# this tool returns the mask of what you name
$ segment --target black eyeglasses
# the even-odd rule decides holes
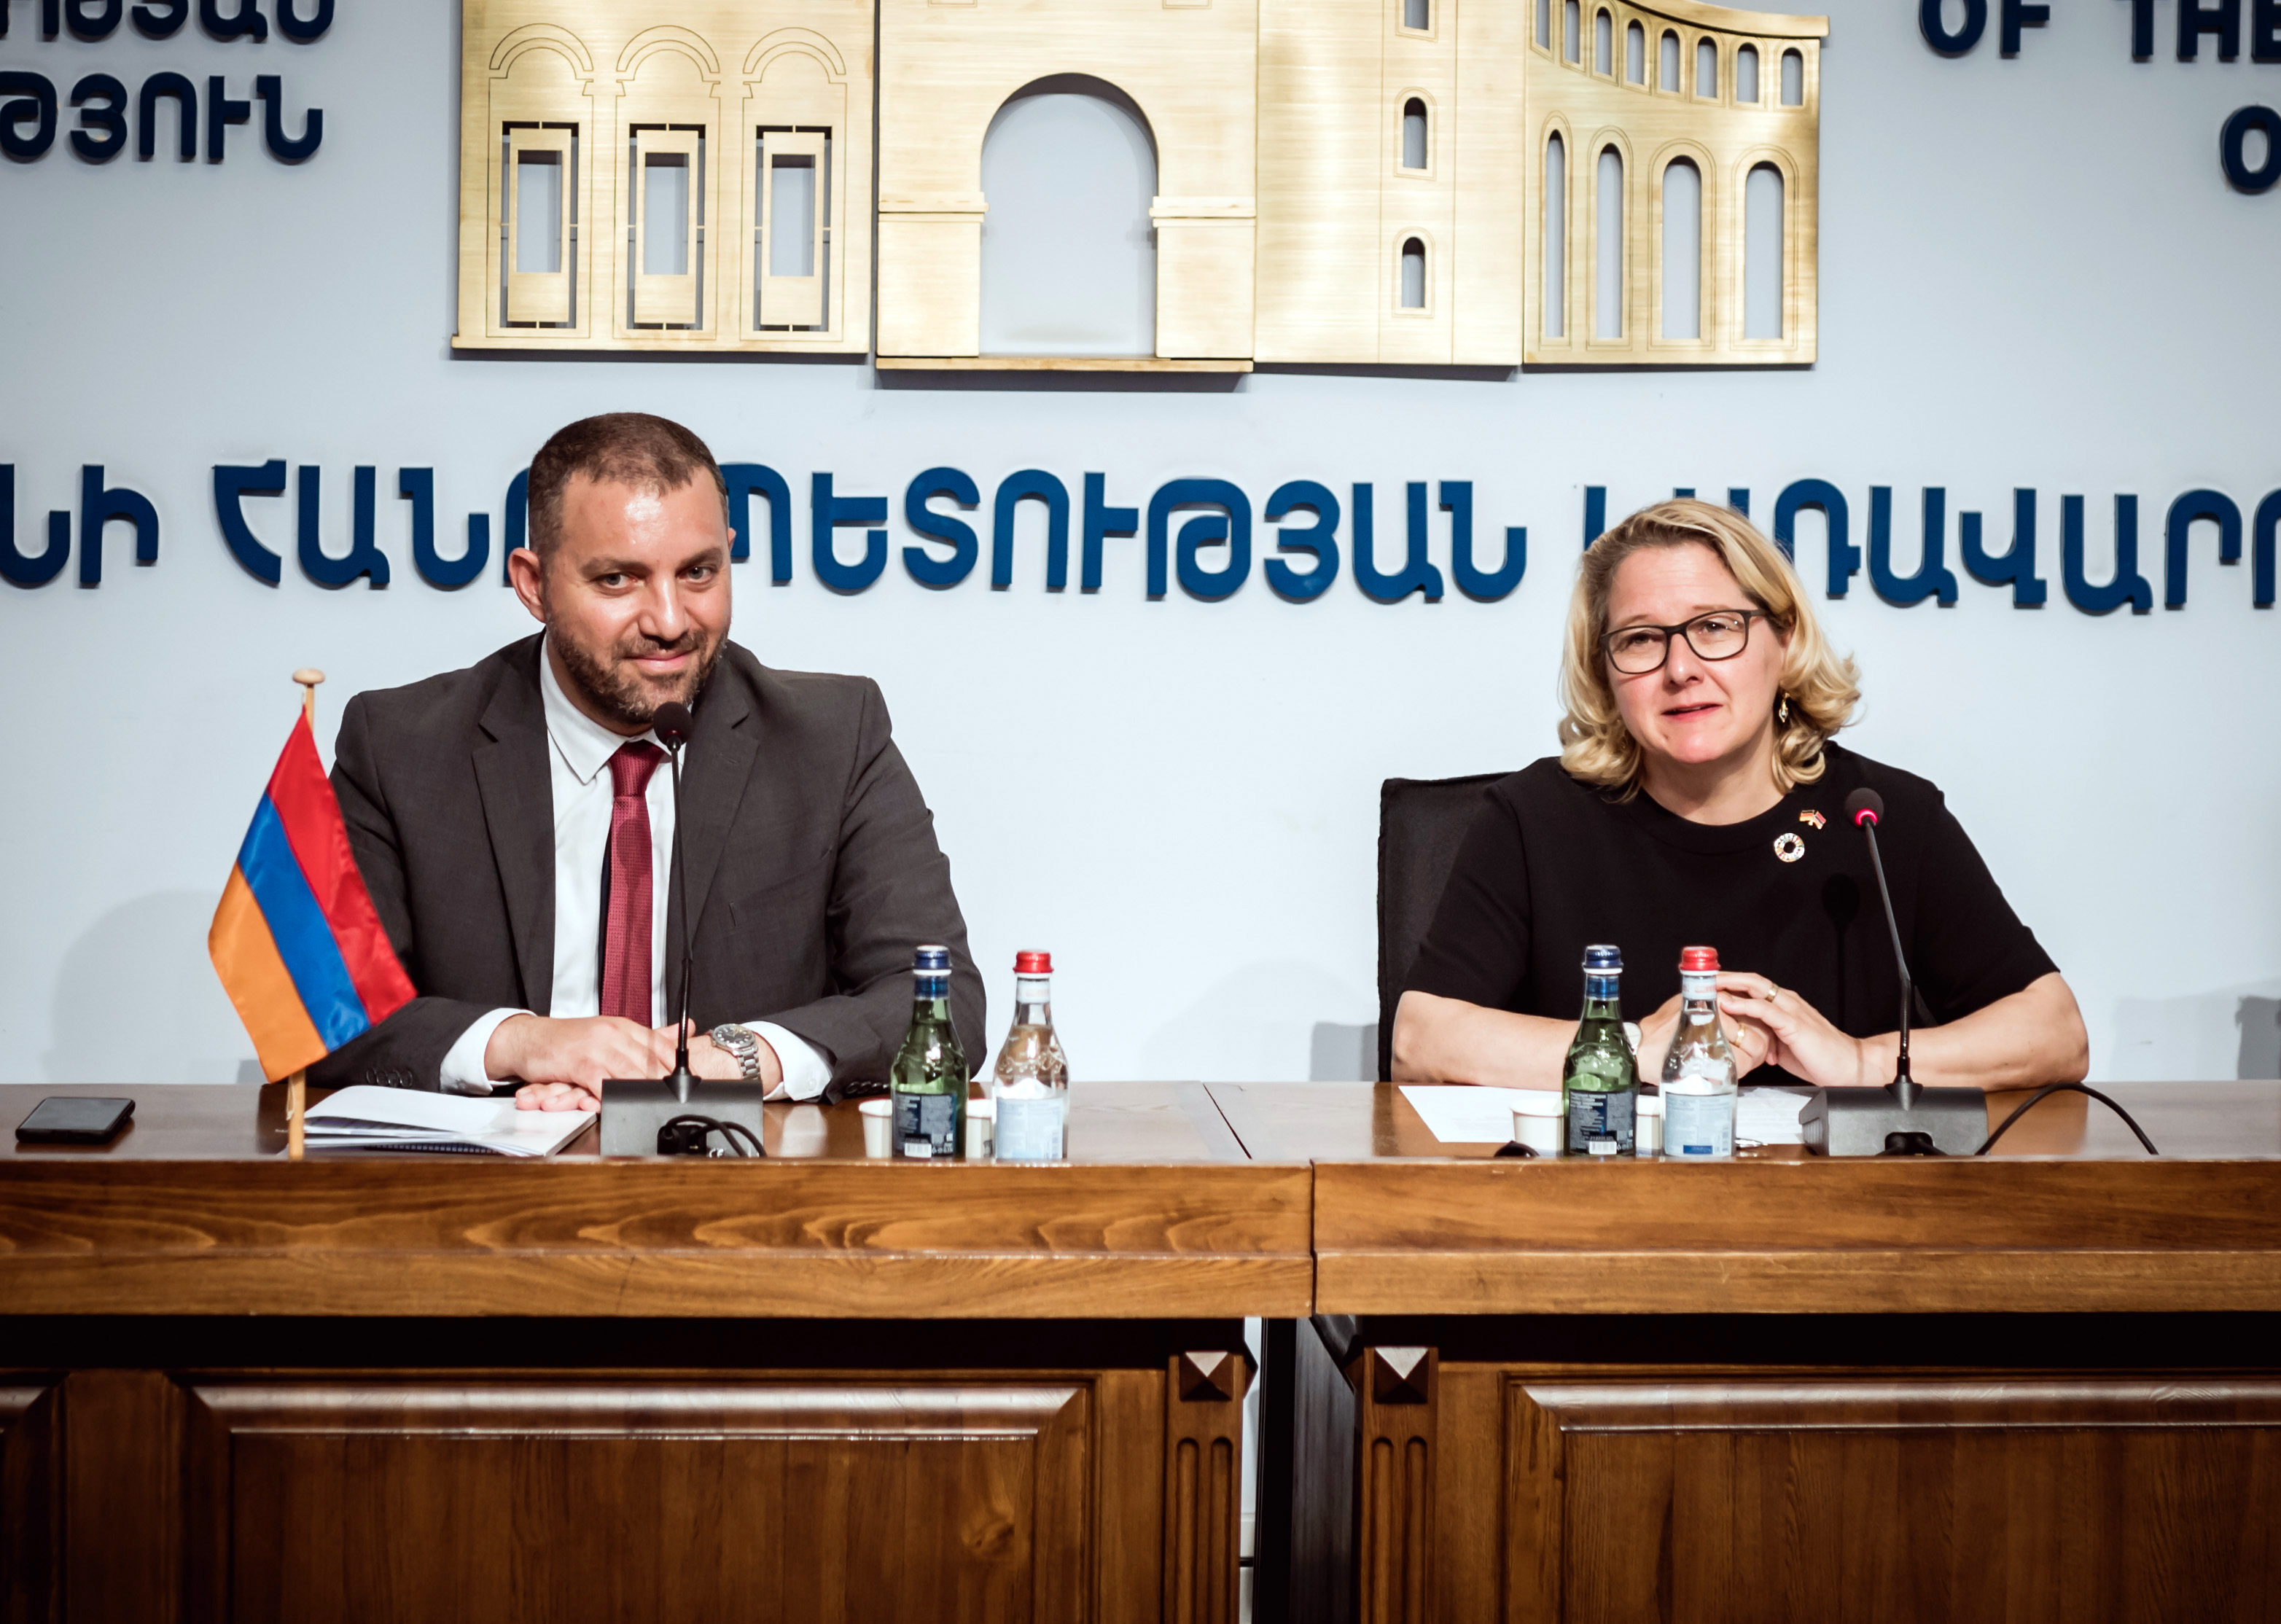
[[[1705,613],[1679,624],[1666,626],[1629,626],[1604,634],[1601,641],[1604,653],[1617,671],[1628,675],[1644,675],[1661,669],[1667,659],[1671,637],[1680,635],[1697,658],[1713,661],[1732,659],[1747,646],[1751,622],[1759,618],[1775,619],[1769,611],[1722,609]]]

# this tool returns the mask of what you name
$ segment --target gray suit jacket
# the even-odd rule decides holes
[[[894,743],[881,692],[870,678],[773,671],[730,642],[698,707],[682,785],[682,856],[694,920],[691,1014],[700,1031],[723,1021],[769,1019],[830,1056],[834,1082],[885,1079],[910,1017],[912,947],[932,941],[951,949],[954,1021],[970,1067],[985,1061],[985,999],[930,811]],[[465,669],[352,699],[344,711],[332,777],[356,857],[381,919],[420,996],[311,1071],[321,1087],[367,1081],[433,1089],[448,1048],[486,1010],[507,1007],[549,1011],[554,954],[554,858],[548,741],[539,685],[540,638],[533,635]],[[669,889],[667,986],[672,1006],[680,1000],[680,884]]]

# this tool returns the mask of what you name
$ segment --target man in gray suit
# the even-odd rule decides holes
[[[674,798],[652,718],[669,700],[695,713],[683,762],[681,855],[692,921],[692,1067],[701,1077],[761,1081],[775,1097],[812,1098],[835,1081],[884,1079],[909,1017],[911,949],[929,942],[950,947],[954,1018],[968,1056],[984,1055],[984,999],[931,814],[892,737],[881,692],[869,678],[773,671],[731,641],[726,490],[715,459],[696,435],[661,418],[623,413],[584,420],[559,431],[531,462],[528,546],[507,560],[517,596],[545,629],[465,669],[352,699],[344,711],[332,781],[376,909],[420,996],[312,1071],[320,1087],[367,1081],[470,1094],[513,1085],[525,1107],[587,1109],[608,1078],[657,1078],[671,1068],[680,994],[680,889],[671,879]]]

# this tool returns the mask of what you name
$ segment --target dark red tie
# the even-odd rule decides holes
[[[608,853],[608,891],[600,975],[599,1014],[630,1018],[646,1027],[654,1024],[652,997],[653,847],[646,794],[647,784],[664,754],[655,745],[638,741],[622,746],[609,761],[614,793]]]

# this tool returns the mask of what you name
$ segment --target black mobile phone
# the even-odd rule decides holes
[[[16,1128],[17,1141],[30,1143],[105,1143],[119,1134],[135,1110],[132,1098],[50,1096],[41,1101]]]

